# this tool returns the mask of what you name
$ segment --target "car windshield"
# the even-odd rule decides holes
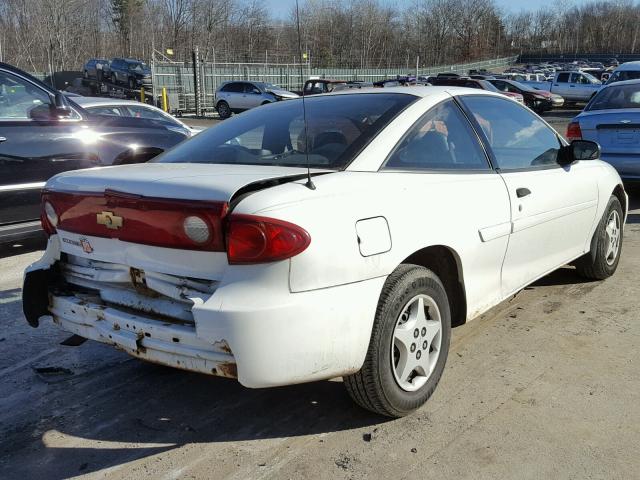
[[[612,83],[629,80],[633,80],[640,79],[640,70],[629,70],[625,71],[618,71],[613,74],[607,83]]]
[[[305,138],[305,126],[302,100],[289,100],[259,107],[227,120],[169,151],[155,158],[153,162],[176,163],[248,164],[253,165],[293,166],[318,168],[329,169],[341,169],[348,165],[363,148],[401,111],[419,97],[398,93],[370,93],[312,97],[305,100],[307,124]]]
[[[588,79],[591,84],[599,84],[602,82],[589,73],[585,72],[582,72],[582,76],[583,75]]]
[[[587,106],[585,110],[589,111],[602,110],[621,109],[640,108],[640,83],[635,83],[630,85],[616,85],[605,88],[599,91],[597,95],[593,99]]]

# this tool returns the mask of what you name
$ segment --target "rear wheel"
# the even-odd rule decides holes
[[[216,109],[220,117],[220,118],[225,119],[230,117],[231,115],[231,110],[227,102],[224,101],[220,101],[217,105]]]
[[[611,195],[603,216],[594,234],[593,243],[593,251],[586,254],[575,262],[576,269],[579,274],[590,279],[602,280],[611,276],[616,271],[619,261],[622,248],[624,214],[619,199]]]
[[[385,284],[379,301],[367,355],[360,371],[343,379],[348,392],[354,401],[364,408],[386,416],[401,417],[410,413],[425,403],[435,390],[443,371],[448,354],[451,330],[450,309],[446,292],[440,280],[431,270],[415,265],[403,264],[390,275]]]
[[[135,82],[133,78],[129,78],[128,81],[129,90],[130,89],[135,89]]]
[[[114,85],[118,84],[117,83],[117,77],[114,72],[111,76],[111,80]]]

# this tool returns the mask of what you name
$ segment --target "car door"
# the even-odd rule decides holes
[[[220,94],[220,100],[226,101],[232,110],[242,110],[242,100],[243,100],[242,96],[244,93],[244,87],[243,82],[232,82],[227,84],[221,89]]]
[[[431,108],[412,126],[389,156],[380,171],[389,177],[391,183],[402,180],[403,194],[398,204],[410,214],[415,225],[411,233],[419,237],[424,230],[438,230],[443,235],[451,235],[451,245],[460,244],[468,251],[465,277],[468,302],[474,309],[481,310],[500,301],[501,270],[510,231],[510,209],[508,192],[499,174],[493,170],[473,128],[455,100],[448,99]],[[446,219],[456,219],[452,223]]]
[[[91,147],[88,142],[83,141],[82,128],[85,122],[77,112],[73,112],[70,118],[62,120],[53,116],[47,117],[53,102],[51,97],[52,93],[19,73],[0,68],[0,227],[8,224],[31,221],[36,222],[39,216],[40,191],[46,181],[55,174],[67,170],[96,166],[96,160]]]
[[[596,163],[579,162],[563,167],[558,164],[557,159],[562,143],[557,133],[529,110],[513,102],[494,97],[464,96],[464,103],[477,122],[484,135],[484,139],[492,154],[493,163],[507,186],[511,203],[511,233],[502,271],[502,290],[505,297],[543,275],[576,258],[588,249],[589,241],[588,237],[594,221],[598,197]]]
[[[571,91],[570,87],[570,72],[563,72],[558,74],[552,84],[551,91],[563,97],[568,99],[570,95]]]
[[[244,109],[250,109],[259,106],[265,100],[262,96],[262,92],[254,83],[245,82],[243,86],[244,87],[244,91],[242,99],[242,104]]]

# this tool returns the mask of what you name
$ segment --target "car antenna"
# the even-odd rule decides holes
[[[311,190],[315,190],[316,186],[312,181],[310,173],[310,165],[308,147],[308,133],[306,113],[305,95],[303,77],[302,52],[301,44],[300,21],[298,0],[296,0],[296,18],[297,26],[298,48],[300,59],[299,67],[300,71],[300,77],[302,84],[302,96],[303,118],[304,129],[305,151],[307,170],[307,179],[305,186]]]

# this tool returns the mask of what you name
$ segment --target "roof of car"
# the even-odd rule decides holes
[[[617,71],[640,70],[640,61],[633,61],[629,62],[626,62],[620,65],[616,68],[616,72]]]
[[[343,95],[373,93],[378,94],[393,93],[397,93],[413,95],[419,97],[427,97],[445,92],[451,95],[490,95],[502,98],[509,98],[499,93],[481,89],[453,86],[396,86],[398,87],[379,88],[369,87],[358,89],[347,89],[325,94],[315,96],[334,95]]]
[[[150,105],[144,104],[140,102],[132,100],[127,100],[114,98],[92,97],[81,96],[79,97],[73,97],[73,101],[77,103],[82,107],[87,108],[97,106],[124,105],[135,105],[140,106],[151,107]]]
[[[640,85],[640,79],[630,79],[632,80],[619,81],[608,84],[603,85],[603,88],[608,88],[617,86],[634,85]]]

